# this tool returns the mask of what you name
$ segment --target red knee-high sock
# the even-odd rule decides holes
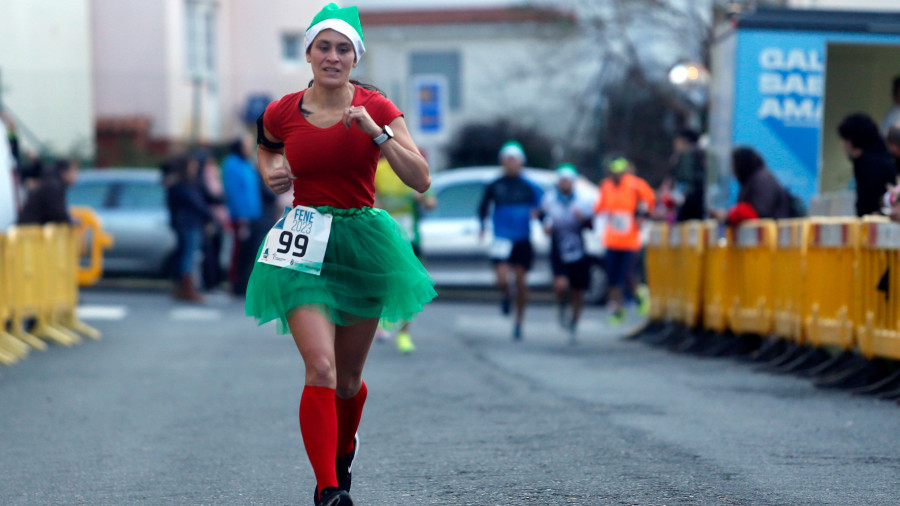
[[[351,398],[345,399],[335,396],[335,402],[337,414],[337,424],[338,428],[337,439],[337,456],[341,457],[350,454],[353,450],[353,441],[360,423],[363,407],[367,397],[367,388],[365,382],[362,382],[360,390]]]
[[[338,487],[335,465],[336,455],[335,451],[338,432],[335,396],[335,390],[331,388],[306,385],[303,390],[299,408],[300,426],[303,440],[309,460],[313,468],[319,491],[329,487]]]

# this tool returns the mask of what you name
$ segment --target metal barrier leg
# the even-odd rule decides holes
[[[824,377],[832,374],[851,364],[857,363],[862,358],[854,353],[848,351],[845,351],[835,356],[828,361],[810,369],[800,372],[799,375],[810,377]]]
[[[62,325],[78,333],[91,339],[98,340],[103,336],[100,331],[80,321],[72,311],[61,315],[60,322]]]
[[[13,355],[19,359],[27,357],[30,349],[28,345],[17,339],[12,335],[0,329],[0,349],[2,349],[8,353]]]
[[[14,319],[11,334],[16,338],[31,347],[40,351],[45,351],[48,345],[36,336],[26,331],[22,321],[18,319]]]
[[[19,360],[17,356],[11,353],[4,350],[0,349],[0,364],[7,365],[11,365],[15,363]]]
[[[798,372],[804,370],[813,368],[828,361],[831,357],[831,355],[822,349],[814,348],[792,361],[777,368],[776,367],[777,372],[792,373]]]
[[[831,388],[850,389],[868,386],[885,378],[889,374],[878,363],[863,359],[855,365],[815,382],[815,385],[820,388]]]
[[[900,371],[896,371],[883,379],[868,386],[854,389],[851,390],[851,393],[864,395],[873,394],[879,394],[887,392],[896,391],[900,388]]]
[[[776,337],[769,337],[764,340],[762,346],[755,352],[751,354],[750,359],[756,362],[768,362],[783,354],[786,350],[788,342],[784,340]]]
[[[77,343],[80,339],[77,341],[70,335],[53,326],[44,318],[39,318],[35,327],[32,332],[35,336],[53,341],[61,345],[67,346],[71,346]]]

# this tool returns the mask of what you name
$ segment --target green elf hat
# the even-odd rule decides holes
[[[556,172],[557,176],[559,180],[567,180],[572,181],[576,180],[578,175],[576,167],[570,163],[563,163],[557,167]]]
[[[498,158],[502,161],[505,157],[514,157],[524,164],[526,160],[524,149],[522,148],[521,144],[514,140],[510,140],[503,144],[498,154]]]
[[[314,17],[305,34],[305,46],[307,51],[318,34],[327,29],[331,29],[349,38],[355,50],[357,63],[365,52],[363,34],[357,6],[340,7],[334,3],[329,3]]]

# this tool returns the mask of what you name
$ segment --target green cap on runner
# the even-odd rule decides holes
[[[619,174],[624,173],[628,168],[630,163],[627,158],[622,157],[618,157],[609,163],[609,170],[614,174]]]
[[[499,152],[498,157],[501,161],[507,157],[514,157],[519,159],[521,163],[525,163],[526,158],[524,150],[521,145],[521,144],[514,140],[510,140],[503,144]]]
[[[354,47],[356,55],[356,62],[360,60],[365,51],[365,47],[363,39],[363,33],[357,6],[340,7],[334,3],[329,3],[314,17],[305,34],[305,46],[307,51],[318,34],[327,29],[331,29],[349,38]]]
[[[576,180],[578,175],[576,167],[570,163],[563,163],[557,167],[556,172],[560,181],[566,179],[572,181]]]

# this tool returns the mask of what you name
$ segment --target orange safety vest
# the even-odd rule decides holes
[[[610,178],[604,179],[600,185],[599,196],[594,211],[598,214],[606,214],[608,218],[604,238],[604,242],[607,249],[631,251],[638,251],[641,247],[641,238],[639,226],[635,216],[640,201],[645,202],[648,210],[653,208],[655,204],[655,195],[653,190],[642,178],[629,174],[624,174],[618,185]]]

